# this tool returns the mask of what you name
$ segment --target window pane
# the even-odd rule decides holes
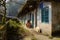
[[[49,22],[49,8],[48,7],[44,7],[42,10],[41,19],[42,17],[42,22]]]

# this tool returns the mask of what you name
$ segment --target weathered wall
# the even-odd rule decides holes
[[[37,17],[37,26],[36,30],[37,30],[41,29],[42,33],[43,34],[51,36],[51,30],[52,32],[51,27],[52,27],[51,24],[51,3],[49,2],[44,2],[45,4],[43,5],[47,6],[45,5],[49,6],[49,23],[42,23],[41,20],[41,10],[42,9],[38,8]]]
[[[31,19],[30,16],[29,12],[28,14],[27,14],[21,18],[24,23],[25,25],[27,21],[27,20]]]
[[[55,31],[60,30],[60,26],[57,25],[60,25],[60,2],[52,2],[52,27],[53,25],[52,30]]]

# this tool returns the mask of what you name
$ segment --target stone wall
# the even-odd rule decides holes
[[[58,2],[52,2],[52,27],[53,25],[52,29],[53,31],[57,31],[60,30],[60,25],[59,27],[60,23],[60,3]]]

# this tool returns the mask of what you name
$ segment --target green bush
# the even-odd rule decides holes
[[[6,35],[7,39],[8,40],[19,40],[19,36],[22,36],[20,38],[24,37],[21,35],[19,35],[19,28],[21,25],[21,23],[17,23],[16,21],[10,20],[9,20],[5,26],[6,27],[6,31],[7,37]]]
[[[7,36],[6,35],[7,39],[8,40],[18,40],[22,38],[22,39],[28,34],[29,36],[29,31],[23,28],[22,24],[23,26],[23,24],[19,22],[19,23],[15,20],[9,20],[5,26],[7,31],[6,30]]]

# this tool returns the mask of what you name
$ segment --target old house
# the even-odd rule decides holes
[[[38,6],[37,17],[37,28],[38,26],[41,30],[43,34],[49,34],[51,36],[54,32],[59,31],[60,31],[60,20],[59,22],[60,18],[59,14],[60,16],[60,10],[59,12],[60,8],[59,10],[60,6],[60,4],[59,0],[52,0],[48,1],[44,0],[46,1],[41,1],[39,7]]]
[[[36,27],[38,31],[39,29],[43,34],[47,34],[47,35],[51,36],[53,32],[58,31],[60,31],[60,20],[59,22],[60,18],[60,15],[59,17],[60,13],[60,1],[58,0],[41,0],[35,1],[36,0],[32,1],[30,2],[32,3],[27,2],[27,5],[24,6],[22,10],[18,15],[18,18],[19,16],[21,20],[24,21],[25,24],[26,20],[30,19],[33,25],[33,29],[34,27],[36,30]],[[35,5],[34,6],[34,4],[35,4]]]

